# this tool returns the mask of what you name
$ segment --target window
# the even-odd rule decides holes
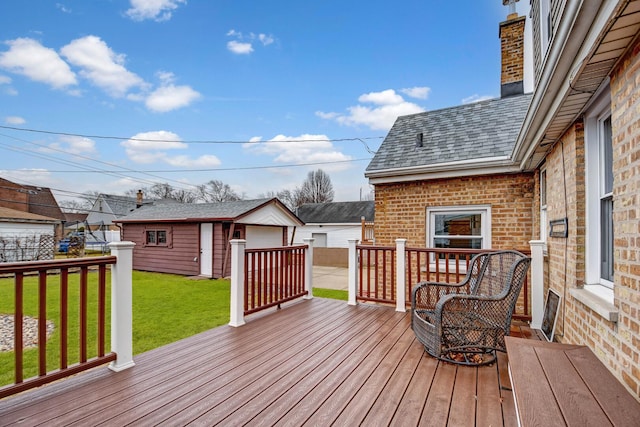
[[[145,244],[147,246],[168,246],[167,230],[146,230],[145,235],[146,235]]]
[[[552,31],[552,22],[551,13],[550,0],[540,0],[540,29],[541,49],[543,57],[547,50],[551,39]]]
[[[548,221],[547,212],[547,174],[546,167],[543,166],[540,171],[540,233],[540,240],[547,242],[547,225]]]
[[[428,239],[427,246],[434,248],[467,249],[485,249],[491,246],[490,208],[486,206],[471,206],[467,207],[451,207],[427,208],[428,226]]]
[[[613,216],[613,162],[612,129],[609,90],[608,86],[587,113],[585,118],[586,198],[586,283],[592,285],[600,285],[610,290],[604,294],[608,300],[613,301],[613,257],[614,253]],[[602,290],[597,290],[598,294],[602,294]]]

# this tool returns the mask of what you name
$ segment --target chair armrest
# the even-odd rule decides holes
[[[412,310],[417,309],[434,309],[439,300],[444,296],[451,294],[466,294],[468,291],[468,287],[466,281],[458,283],[452,284],[437,282],[420,282],[413,287],[411,297]]]

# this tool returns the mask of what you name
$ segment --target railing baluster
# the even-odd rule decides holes
[[[103,265],[99,266],[98,293],[98,356],[100,357],[104,356],[105,352],[106,326],[105,327],[106,315],[105,311],[106,309],[106,266]]]
[[[80,319],[79,323],[80,335],[80,362],[83,363],[87,361],[87,310],[88,306],[87,301],[87,267],[82,267],[80,271]]]
[[[67,352],[68,344],[68,268],[62,268],[60,274],[60,332],[61,336],[60,341],[60,368],[64,369],[68,367],[68,350]]]
[[[39,300],[38,329],[39,375],[41,376],[45,376],[47,372],[46,363],[46,324],[47,320],[46,313],[46,296],[47,274],[46,270],[40,270],[38,277]]]
[[[23,382],[23,292],[24,288],[23,281],[23,273],[20,272],[15,274],[15,293],[14,297],[15,301],[14,312],[15,310],[14,321],[14,341],[15,363],[14,369],[15,371],[15,383],[18,384]]]

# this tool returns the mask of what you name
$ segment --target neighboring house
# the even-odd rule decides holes
[[[314,238],[314,247],[347,248],[349,239],[356,239],[361,240],[362,234],[362,217],[367,221],[373,221],[374,213],[374,201],[355,201],[349,202],[315,203],[302,205],[297,210],[297,215],[306,225],[297,228],[292,240],[296,244],[302,244],[304,238]]]
[[[185,204],[179,203],[163,205],[144,206],[126,216],[114,221],[122,227],[122,240],[136,243],[133,258],[133,269],[187,275],[199,275],[216,278],[228,276],[230,269],[229,239],[246,239],[246,249],[286,246],[287,242],[288,227],[301,227],[304,223],[276,198],[201,204]]]
[[[0,207],[6,207],[10,209],[48,217],[56,220],[55,231],[55,236],[59,239],[63,234],[64,224],[67,216],[63,213],[50,189],[45,187],[40,187],[15,183],[6,179],[0,178]]]
[[[0,262],[9,262],[43,260],[54,259],[54,236],[55,228],[58,223],[57,219],[0,206]]]
[[[119,195],[99,194],[86,217],[86,221],[90,226],[92,230],[98,230],[105,231],[110,230],[114,231],[118,230],[114,223],[119,219],[124,217],[140,207],[153,204],[153,201],[144,201],[142,192],[140,190],[136,197],[131,197]]]
[[[640,178],[640,1],[611,1],[569,2],[557,0],[531,0],[531,10],[535,75],[533,96],[517,95],[469,106],[399,118],[365,173],[376,190],[375,231],[377,244],[391,244],[394,238],[407,237],[409,245],[509,248],[527,248],[529,240],[545,241],[544,286],[555,290],[563,297],[555,338],[564,343],[587,345],[636,398],[640,398]],[[511,15],[500,25],[503,50],[502,83],[514,87],[507,59],[521,53],[521,48],[511,48],[509,40],[526,20]],[[516,102],[519,97],[523,103],[510,111],[519,118],[485,112],[486,107],[504,111],[504,102]],[[498,140],[507,144],[492,157],[482,149]],[[513,127],[487,139],[481,137],[493,127],[508,126],[508,119]],[[478,115],[491,122],[489,128],[478,125],[474,135],[468,123],[478,120]],[[459,113],[457,131],[447,125]]]

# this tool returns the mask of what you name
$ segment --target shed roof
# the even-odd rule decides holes
[[[225,220],[230,221],[237,221],[251,213],[268,205],[276,205],[284,212],[291,217],[292,225],[302,225],[302,221],[297,217],[283,204],[277,198],[266,199],[244,200],[227,202],[211,203],[181,203],[144,206],[117,220],[115,222],[129,223],[142,222],[165,222],[169,221],[192,222],[219,221]]]
[[[434,165],[453,162],[504,156],[510,156],[526,113],[532,94],[521,95],[494,99],[416,114],[398,117],[376,154],[368,166],[366,172]],[[419,133],[423,134],[423,147],[417,147],[416,140]]]
[[[49,217],[37,214],[26,212],[4,207],[0,207],[0,221],[22,222],[26,222],[55,223],[59,221],[55,218]]]
[[[311,203],[300,206],[297,211],[298,217],[306,223],[334,223],[338,224],[351,223],[360,223],[363,216],[366,221],[373,221],[374,217],[374,201],[353,201],[351,202]]]

